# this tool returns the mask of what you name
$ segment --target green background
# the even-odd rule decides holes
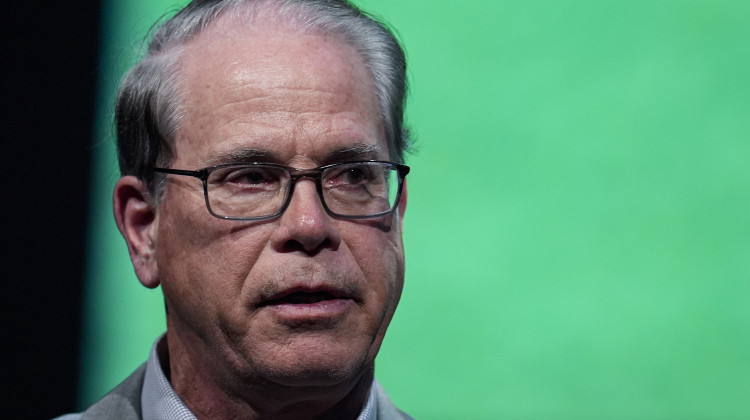
[[[409,203],[405,221],[407,280],[403,298],[377,362],[377,376],[399,407],[420,419],[750,419],[750,164],[750,1],[635,1],[361,0],[356,3],[395,27],[407,50],[411,88],[407,118],[417,141],[416,153],[409,156]],[[172,1],[111,1],[105,6],[94,196],[90,240],[81,406],[95,400],[147,358],[151,343],[165,328],[161,291],[145,290],[137,281],[111,216],[110,197],[118,173],[112,144],[111,105],[115,86],[143,43],[144,35],[158,15],[177,8]]]

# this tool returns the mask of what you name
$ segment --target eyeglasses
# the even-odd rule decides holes
[[[399,204],[404,179],[411,169],[405,165],[383,161],[361,161],[327,165],[312,169],[300,170],[284,165],[269,163],[225,164],[201,169],[196,171],[162,168],[152,168],[154,172],[194,177],[202,180],[206,205],[210,214],[218,218],[243,221],[272,219],[283,213],[290,203],[295,183],[302,178],[310,178],[315,181],[318,194],[325,209],[331,216],[352,219],[361,219],[379,217],[393,212]]]

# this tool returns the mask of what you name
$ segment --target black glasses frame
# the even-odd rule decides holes
[[[398,207],[401,197],[404,179],[410,171],[410,167],[402,164],[386,161],[369,160],[371,161],[354,161],[326,165],[315,168],[303,170],[280,164],[259,162],[243,163],[229,163],[203,168],[196,171],[155,167],[151,168],[153,172],[176,175],[195,177],[202,181],[206,206],[210,214],[219,219],[243,221],[256,221],[272,219],[280,216],[290,204],[296,182],[302,178],[310,178],[314,180],[321,203],[328,214],[334,217],[349,219],[366,219],[380,217],[391,213]],[[259,166],[274,167],[285,170],[290,176],[290,186],[283,203],[278,211],[268,216],[250,217],[238,217],[224,216],[216,214],[211,207],[208,195],[208,186],[207,181],[209,176],[213,171],[229,167],[252,167]],[[358,216],[344,215],[333,212],[328,206],[323,195],[322,180],[322,173],[328,169],[340,166],[355,164],[373,164],[371,163],[389,165],[398,171],[398,190],[393,205],[389,210],[370,215]]]

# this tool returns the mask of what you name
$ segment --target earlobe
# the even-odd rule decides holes
[[[158,219],[151,196],[145,183],[141,180],[134,176],[123,176],[117,183],[114,190],[113,204],[116,223],[127,244],[131,260],[137,276],[142,284],[150,289],[159,286],[158,267],[156,262],[155,247]]]

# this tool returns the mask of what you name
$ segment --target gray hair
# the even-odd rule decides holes
[[[131,70],[120,86],[117,97],[115,117],[120,170],[122,175],[135,175],[148,183],[150,191],[158,197],[162,188],[154,183],[153,166],[168,166],[173,158],[173,141],[181,120],[179,63],[183,46],[220,17],[231,11],[249,13],[241,17],[251,20],[270,5],[279,18],[303,31],[313,31],[333,36],[354,47],[361,56],[373,80],[391,159],[402,164],[405,150],[409,147],[408,131],[404,126],[403,116],[406,96],[406,63],[404,53],[396,38],[386,27],[345,0],[194,0],[156,30],[145,55]]]

